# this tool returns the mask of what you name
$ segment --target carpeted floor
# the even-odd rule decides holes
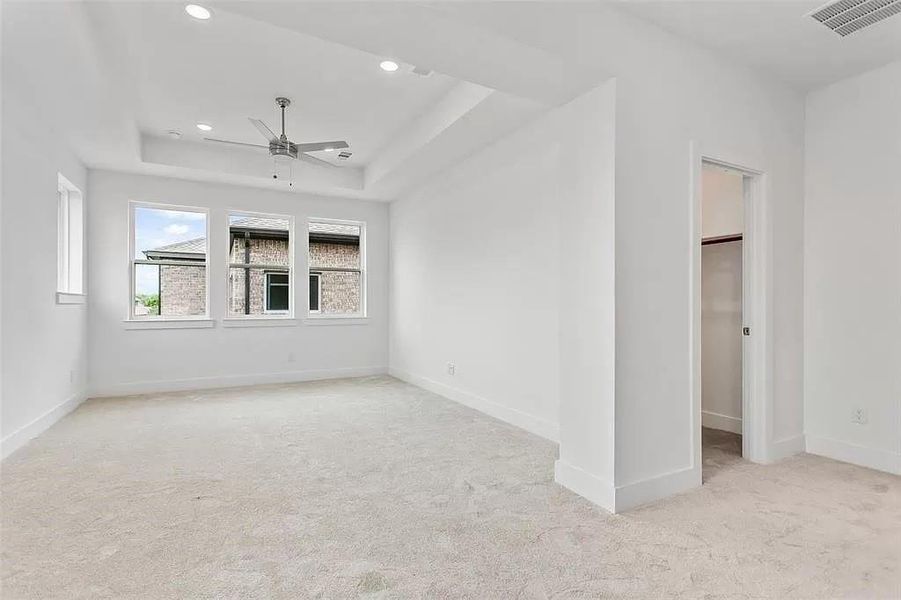
[[[611,516],[552,482],[556,445],[389,377],[90,401],[2,464],[2,599],[147,598],[521,598],[672,597],[767,598],[901,597],[901,478],[805,454],[767,467],[734,460],[727,466],[706,465],[707,482],[701,488],[622,515]]]
[[[702,481],[705,483],[726,469],[742,464],[742,438],[739,434],[703,427],[702,432]]]

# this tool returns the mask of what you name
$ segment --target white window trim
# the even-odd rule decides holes
[[[277,315],[265,316],[258,315],[254,316],[231,318],[231,317],[222,319],[222,326],[226,328],[243,328],[266,327],[293,327],[299,324],[298,320],[289,316],[275,316]]]
[[[289,311],[274,311],[270,312],[265,310],[267,302],[266,294],[268,293],[264,278],[264,285],[263,314],[252,315],[235,315],[229,314],[228,288],[227,281],[233,264],[231,260],[231,248],[229,247],[225,254],[226,280],[226,294],[225,303],[227,316],[223,320],[223,325],[230,327],[238,327],[237,321],[249,321],[248,327],[261,326],[260,321],[271,320],[284,324],[295,319],[295,295],[294,291],[295,283],[295,262],[294,258],[295,242],[295,219],[293,215],[249,211],[237,208],[227,208],[226,213],[226,235],[228,239],[230,232],[230,220],[233,215],[267,218],[287,219],[289,225],[288,250],[288,263],[287,267],[289,278]],[[265,270],[268,265],[262,264],[257,266]],[[284,269],[280,266],[277,268]]]
[[[215,320],[207,318],[197,318],[193,317],[171,318],[149,318],[129,319],[123,320],[123,328],[129,330],[179,329],[213,328],[216,324]]]
[[[82,294],[62,292],[56,292],[56,303],[62,305],[85,304],[87,299],[86,295]]]
[[[128,276],[128,291],[127,295],[128,303],[125,322],[127,329],[149,329],[202,328],[215,326],[215,322],[210,317],[210,212],[208,208],[182,205],[155,203],[140,201],[129,201],[128,206],[129,215],[128,222],[127,260]],[[205,313],[201,315],[178,317],[157,315],[139,316],[134,315],[134,295],[135,273],[134,253],[135,247],[135,212],[136,208],[144,208],[184,212],[197,212],[205,214],[205,237],[206,241],[205,262]],[[132,323],[156,325],[128,326]]]
[[[311,316],[304,320],[304,324],[314,326],[337,325],[345,326],[356,325],[368,325],[371,320],[367,317],[361,317],[357,315],[323,315],[321,316]]]
[[[57,255],[58,261],[57,304],[84,304],[85,243],[84,194],[62,174],[58,173],[57,201],[58,221]]]
[[[326,314],[321,313],[321,277],[320,281],[320,293],[319,297],[320,307],[320,312],[313,312],[309,310],[309,289],[307,289],[307,316],[304,323],[325,325],[332,324],[355,324],[351,321],[358,321],[365,323],[368,318],[368,276],[367,253],[367,224],[363,221],[348,220],[328,218],[310,217],[307,220],[306,230],[307,256],[309,256],[309,223],[320,223],[358,226],[360,230],[360,241],[359,245],[360,261],[360,312],[346,315]],[[308,274],[315,273],[313,266],[308,264]]]

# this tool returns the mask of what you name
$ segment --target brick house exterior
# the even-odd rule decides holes
[[[289,248],[287,221],[282,219],[255,217],[233,217],[230,223],[228,293],[227,308],[229,316],[276,314],[288,312],[288,284]],[[361,312],[360,273],[360,232],[358,226],[311,223],[309,232],[310,302],[311,311],[323,314],[356,314]],[[204,314],[206,292],[205,237],[143,251],[148,260],[177,260],[185,264],[159,266],[160,316],[180,316]]]

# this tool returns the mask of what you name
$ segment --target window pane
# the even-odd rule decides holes
[[[202,264],[164,265],[136,264],[134,280],[134,306],[133,313],[135,317],[166,316],[200,316],[206,314],[206,266]]]
[[[335,267],[355,269],[359,269],[361,265],[360,258],[360,227],[355,225],[310,222],[309,227],[309,262],[311,268],[320,267]]]
[[[284,217],[248,215],[236,213],[231,213],[229,217],[229,249],[230,255],[229,259],[231,263],[290,266],[289,244],[290,230],[290,220]]]
[[[159,271],[160,267],[156,265],[135,264],[134,284],[135,285],[133,302],[134,304],[133,313],[135,317],[155,316],[159,315],[159,302],[160,298],[159,291]]]
[[[179,259],[197,261],[205,261],[207,249],[206,230],[206,214],[200,212],[136,207],[134,215],[135,259]]]
[[[134,259],[162,263],[158,264],[134,264],[133,314],[136,318],[157,316],[166,317],[201,316],[206,314],[206,260],[207,254],[206,213],[187,210],[160,209],[140,206],[134,208]]]
[[[360,293],[361,274],[357,272],[323,272],[320,277],[321,296],[319,309],[321,314],[357,314],[361,312]]]
[[[253,267],[246,269],[242,267],[230,267],[227,284],[228,291],[227,304],[228,316],[233,317],[263,315],[270,311],[277,312],[290,312],[290,300],[289,275],[287,271],[274,273],[268,269]]]
[[[362,229],[361,225],[311,221],[308,232],[309,262],[311,270],[321,271],[318,275],[318,281],[314,282],[311,272],[310,309],[324,315],[345,315],[362,313],[362,272],[361,245]]]

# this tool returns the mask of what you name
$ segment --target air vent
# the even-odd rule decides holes
[[[432,69],[426,67],[418,66],[414,66],[411,72],[421,77],[429,77],[433,73]]]
[[[341,151],[337,156],[338,159],[343,160],[348,160],[352,155],[352,153],[348,151]]]
[[[841,0],[829,4],[810,14],[813,18],[841,36],[844,37],[894,15],[901,13],[901,0]]]

